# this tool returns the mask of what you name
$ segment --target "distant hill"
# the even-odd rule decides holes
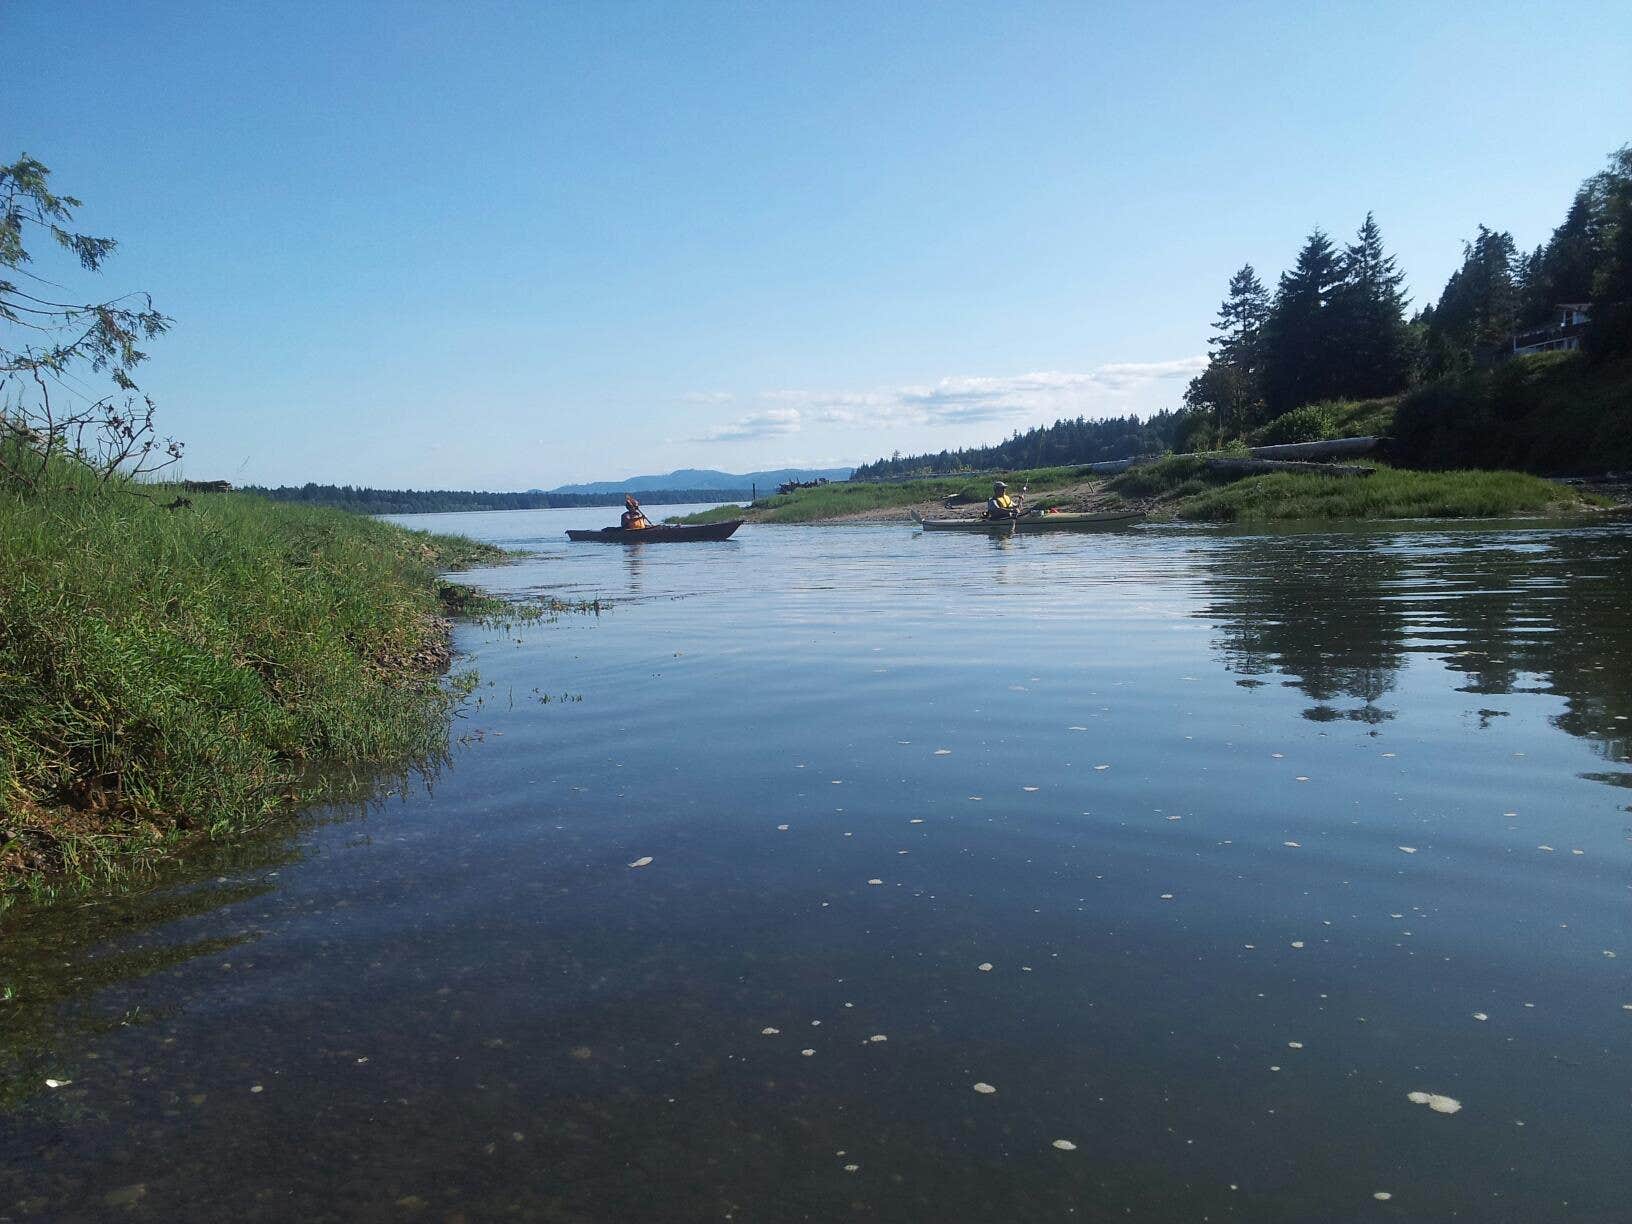
[[[632,492],[657,489],[715,490],[742,490],[757,486],[762,492],[788,481],[809,481],[824,478],[831,480],[847,480],[853,469],[847,467],[831,469],[778,469],[735,474],[712,470],[682,469],[662,475],[635,476],[619,481],[604,481],[565,485],[548,491],[557,494],[598,494]]]

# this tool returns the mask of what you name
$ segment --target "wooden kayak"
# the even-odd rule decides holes
[[[956,531],[990,533],[1004,533],[1094,529],[1129,525],[1144,520],[1145,514],[1141,511],[1108,511],[1110,512],[1037,514],[1026,515],[1013,519],[960,518],[956,519],[923,519],[919,525],[926,531]]]
[[[697,541],[722,541],[730,538],[744,520],[731,520],[715,523],[692,525],[655,524],[643,529],[626,529],[619,527],[610,527],[598,530],[567,530],[569,540],[584,542],[622,543],[643,543]]]

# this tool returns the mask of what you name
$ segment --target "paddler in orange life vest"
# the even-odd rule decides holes
[[[625,501],[626,509],[621,517],[620,524],[621,528],[628,530],[648,529],[651,525],[642,511],[637,500],[631,495],[626,495]]]
[[[984,519],[1011,519],[1019,517],[1021,509],[1018,501],[1008,496],[1005,482],[995,481],[993,485],[993,495],[986,504]]]

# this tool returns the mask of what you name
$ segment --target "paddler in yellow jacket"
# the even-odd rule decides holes
[[[993,485],[993,496],[988,500],[983,517],[987,519],[1013,519],[1019,517],[1022,508],[1017,500],[1009,497],[1006,491],[1007,485],[1002,481],[995,481]]]
[[[620,525],[623,529],[630,530],[644,529],[649,528],[651,524],[642,511],[637,500],[631,495],[626,495],[625,501],[626,509],[621,517]]]

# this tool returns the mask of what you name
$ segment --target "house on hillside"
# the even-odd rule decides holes
[[[1554,320],[1545,326],[1514,333],[1511,350],[1512,356],[1551,351],[1578,351],[1589,321],[1590,302],[1557,303]]]

